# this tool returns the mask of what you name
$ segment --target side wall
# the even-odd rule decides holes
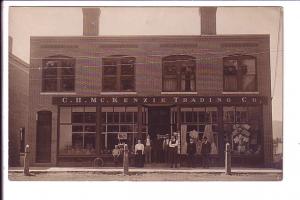
[[[30,67],[14,55],[10,54],[9,57],[9,167],[16,166],[20,166],[20,128],[25,128],[25,133],[27,136],[29,131],[28,126],[28,99],[29,77],[29,73],[28,68]]]

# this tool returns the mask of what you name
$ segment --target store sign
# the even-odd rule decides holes
[[[118,139],[121,140],[127,140],[127,133],[118,133]]]
[[[193,104],[197,105],[201,105],[201,104],[205,105],[209,104],[213,105],[240,104],[254,104],[252,105],[262,104],[266,102],[266,98],[259,96],[221,96],[223,97],[207,96],[203,97],[199,96],[190,96],[186,97],[178,96],[161,96],[157,97],[53,97],[53,104],[56,105],[137,105],[142,104],[140,105],[155,104],[166,104],[193,105]]]

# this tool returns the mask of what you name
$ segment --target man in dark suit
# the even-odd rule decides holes
[[[194,167],[195,161],[196,145],[191,137],[190,141],[187,146],[188,162],[188,167]]]
[[[209,168],[209,157],[211,150],[211,146],[210,142],[207,141],[207,137],[205,137],[203,138],[204,142],[203,140],[201,151],[202,157],[203,168]]]

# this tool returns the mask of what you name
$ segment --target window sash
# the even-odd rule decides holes
[[[111,58],[104,58],[103,61],[103,71],[102,86],[102,90],[107,92],[112,91],[135,91],[135,58],[131,57],[113,57]],[[114,68],[114,73],[107,73],[106,69],[108,69],[108,67],[112,67],[113,66]]]
[[[254,57],[244,56],[237,56],[239,57],[225,58],[224,57],[223,64],[223,87],[224,91],[233,92],[247,92],[256,91],[257,89],[257,71],[256,60]]]
[[[42,70],[42,91],[47,92],[55,92],[74,91],[75,89],[75,59],[71,58],[59,57],[52,57],[54,58],[49,58],[43,59]]]

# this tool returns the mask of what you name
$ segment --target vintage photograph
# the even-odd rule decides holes
[[[283,133],[282,128],[283,14],[283,7],[224,7],[220,6],[178,7],[33,7],[11,6],[9,10],[9,78],[9,107],[8,176],[10,181],[228,181],[281,181],[283,177],[282,170]]]

